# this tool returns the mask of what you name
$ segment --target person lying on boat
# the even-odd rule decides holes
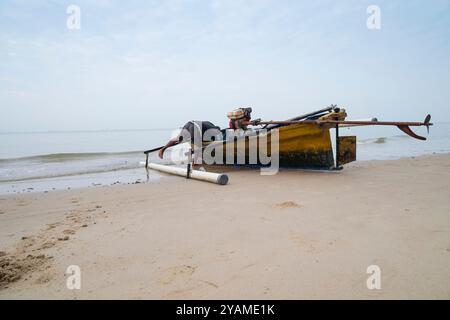
[[[220,138],[222,137],[222,133],[219,127],[208,121],[189,121],[183,126],[181,131],[178,136],[169,140],[163,148],[161,148],[158,155],[162,159],[164,155],[165,150],[170,147],[186,142],[190,142],[191,144],[195,144],[194,138],[197,136],[202,137],[202,142],[205,132],[209,131],[208,137],[209,136],[215,136]],[[209,130],[215,130],[210,132]]]
[[[238,129],[247,130],[249,125],[258,125],[258,124],[261,120],[262,119],[257,119],[252,121],[251,118],[252,108],[250,107],[247,107],[243,108],[239,108],[227,113],[227,117],[230,119],[229,122],[229,129],[238,130]]]

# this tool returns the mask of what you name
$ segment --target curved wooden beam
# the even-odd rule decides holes
[[[399,129],[408,135],[414,138],[421,140],[426,140],[426,138],[422,136],[420,136],[415,133],[411,130],[409,126],[404,125],[401,125],[397,126]]]

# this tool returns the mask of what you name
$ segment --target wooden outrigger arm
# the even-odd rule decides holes
[[[148,167],[149,153],[151,153],[157,151],[158,151],[164,147],[165,146],[161,146],[161,147],[154,148],[149,150],[144,151],[144,154],[146,154],[146,159],[145,166],[146,170]]]
[[[411,130],[409,126],[426,126],[429,133],[429,126],[434,125],[430,123],[431,115],[427,115],[424,122],[402,122],[380,121],[362,121],[328,120],[318,120],[284,121],[260,121],[259,124],[276,124],[281,125],[304,124],[316,124],[321,125],[328,124],[337,126],[342,125],[362,126],[371,125],[397,126],[401,131],[414,138],[421,140],[426,140],[426,138],[418,135]]]

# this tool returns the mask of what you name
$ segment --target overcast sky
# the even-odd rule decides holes
[[[0,131],[29,131],[144,128],[175,128],[192,119],[209,120],[221,126],[227,125],[226,112],[238,106],[253,106],[255,118],[281,120],[334,103],[346,107],[350,118],[375,116],[388,120],[422,120],[427,113],[431,113],[434,121],[450,121],[450,1],[439,0],[427,1],[345,1],[215,0],[137,1],[89,0],[83,1],[5,0],[0,2]],[[367,9],[373,3],[381,8],[381,30],[371,30],[366,27]],[[81,30],[67,29],[67,8],[72,3],[81,8]]]

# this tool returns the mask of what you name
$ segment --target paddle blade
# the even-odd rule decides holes
[[[409,126],[397,126],[399,129],[408,135],[414,138],[421,140],[426,140],[426,138],[418,135],[411,130]]]
[[[429,133],[429,127],[431,124],[430,125],[431,116],[432,115],[428,114],[425,119],[424,121],[424,125],[425,125],[427,129],[427,133]]]

